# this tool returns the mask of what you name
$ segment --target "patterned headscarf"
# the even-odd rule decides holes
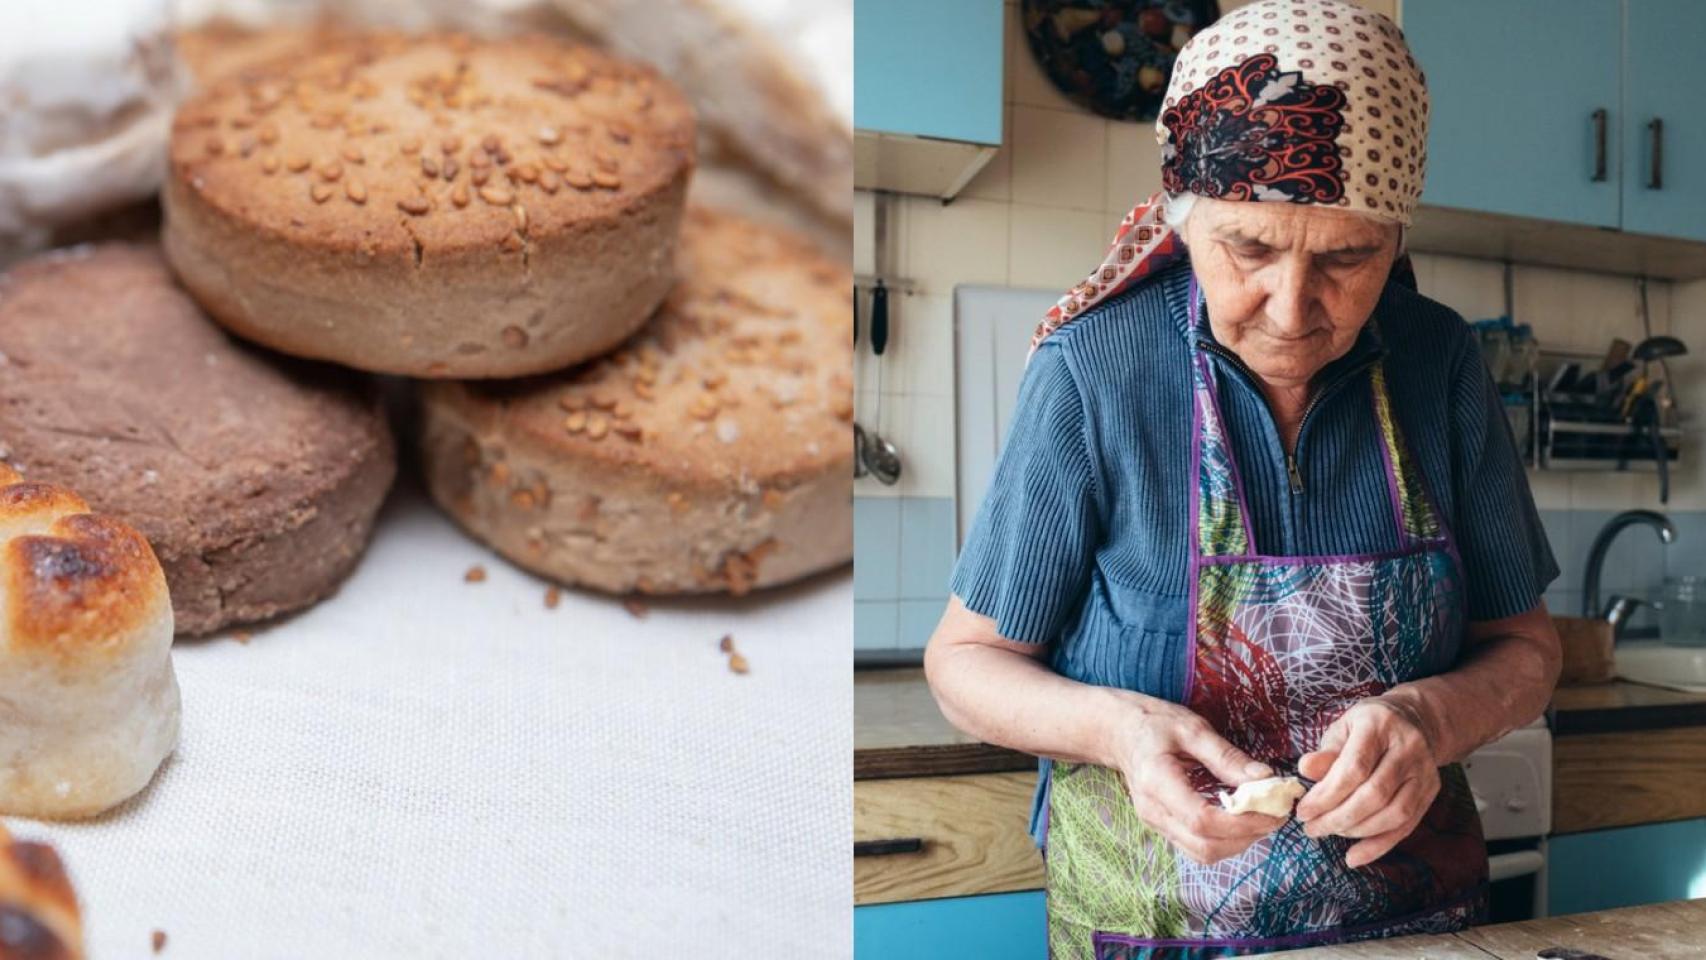
[[[1032,338],[1032,350],[1049,334],[1093,306],[1128,289],[1183,256],[1183,242],[1163,218],[1165,194],[1191,194],[1223,200],[1327,204],[1408,226],[1422,190],[1429,109],[1425,80],[1396,24],[1345,0],[1259,0],[1230,13],[1189,40],[1179,53],[1155,133],[1162,148],[1164,190],[1139,203],[1122,221],[1103,263],[1049,310]]]

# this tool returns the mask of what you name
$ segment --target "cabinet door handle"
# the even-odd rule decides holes
[[[1608,114],[1605,108],[1594,110],[1591,116],[1594,128],[1595,151],[1594,170],[1591,180],[1595,182],[1604,182],[1607,178],[1607,138]]]
[[[1657,190],[1662,188],[1663,123],[1661,118],[1654,117],[1648,124],[1651,149],[1651,168],[1649,180],[1647,185],[1649,189]]]
[[[878,840],[854,841],[854,857],[875,856],[922,852],[924,845],[924,839],[917,837]]]

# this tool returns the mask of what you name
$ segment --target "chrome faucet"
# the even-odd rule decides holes
[[[1609,520],[1597,535],[1590,549],[1585,569],[1582,596],[1582,616],[1586,618],[1606,617],[1614,612],[1610,608],[1602,609],[1599,602],[1601,572],[1605,556],[1612,542],[1621,531],[1628,527],[1639,524],[1653,527],[1663,544],[1673,543],[1676,536],[1675,527],[1668,518],[1656,512],[1645,510],[1632,510],[1620,513]],[[1632,603],[1629,599],[1619,597],[1618,621],[1625,619]]]

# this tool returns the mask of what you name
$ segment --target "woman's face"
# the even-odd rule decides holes
[[[1260,378],[1275,387],[1305,387],[1318,371],[1348,350],[1378,301],[1397,251],[1399,228],[1338,209],[1283,203],[1222,201],[1199,197],[1182,231],[1208,306],[1211,327],[1217,340],[1235,353]]]

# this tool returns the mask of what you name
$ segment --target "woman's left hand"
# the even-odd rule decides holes
[[[1425,721],[1409,703],[1376,696],[1357,703],[1328,728],[1317,750],[1300,758],[1299,772],[1317,782],[1302,799],[1294,812],[1312,838],[1334,835],[1359,839],[1346,853],[1347,867],[1359,868],[1384,856],[1416,828],[1440,789],[1438,768]]]

